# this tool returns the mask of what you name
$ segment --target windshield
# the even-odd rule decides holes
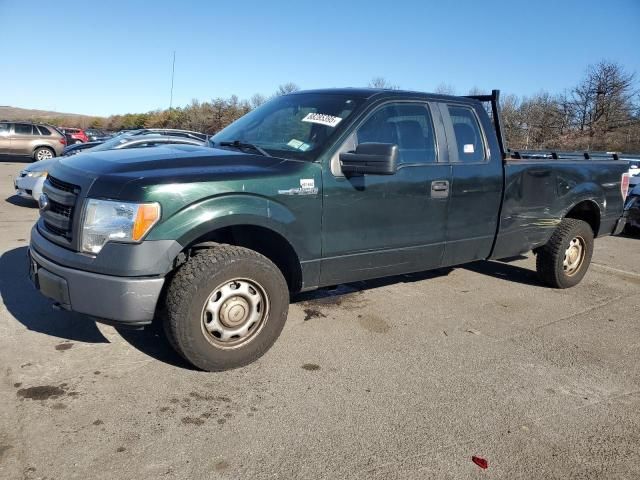
[[[309,160],[313,160],[345,123],[346,119],[363,103],[364,99],[343,94],[325,94],[303,93],[277,97],[242,117],[211,138],[212,146],[219,146],[223,142],[240,142],[254,145],[275,156]]]

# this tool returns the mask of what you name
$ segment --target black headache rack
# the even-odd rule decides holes
[[[500,91],[494,89],[490,95],[470,95],[465,97],[485,103],[490,103],[490,108],[489,113],[493,121],[503,159],[520,159],[581,160],[619,160],[628,161],[633,164],[640,164],[640,155],[631,155],[614,152],[592,152],[537,150],[512,150],[507,147],[502,128],[499,102],[500,96]]]

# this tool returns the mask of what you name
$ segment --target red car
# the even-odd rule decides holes
[[[89,139],[84,130],[75,128],[69,128],[63,127],[65,128],[60,128],[67,138],[67,144],[74,144],[88,142]]]

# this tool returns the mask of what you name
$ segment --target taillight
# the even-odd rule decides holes
[[[67,143],[66,137],[61,137],[59,140],[62,145],[66,145]],[[628,186],[628,182],[627,180],[627,184]]]
[[[623,173],[621,179],[621,191],[623,199],[623,200],[626,199],[628,193],[629,187],[629,177],[630,179],[629,173]]]

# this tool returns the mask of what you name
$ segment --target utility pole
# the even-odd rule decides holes
[[[174,81],[175,63],[175,51],[174,49],[173,54],[172,70],[171,79],[170,102],[169,106],[169,110],[170,112],[172,108],[173,92]]]

